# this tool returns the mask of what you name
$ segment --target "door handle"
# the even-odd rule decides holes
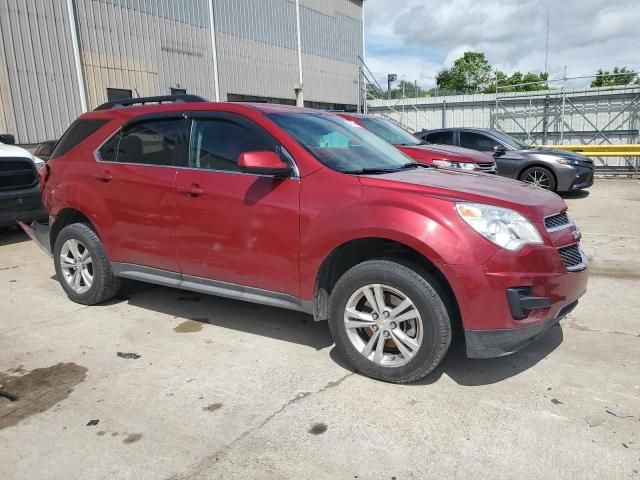
[[[197,185],[193,184],[189,186],[177,186],[177,191],[186,195],[196,197],[204,194],[204,190]]]
[[[105,183],[110,181],[114,178],[113,177],[110,173],[110,172],[105,170],[104,172],[96,174],[94,174],[94,178],[97,180]]]

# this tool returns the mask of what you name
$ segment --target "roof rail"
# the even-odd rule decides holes
[[[94,111],[110,109],[136,105],[142,105],[150,103],[156,103],[158,104],[171,102],[176,103],[199,102],[206,102],[209,100],[197,95],[193,95],[187,94],[185,95],[171,95],[161,96],[143,97],[117,100],[104,103],[95,108]]]

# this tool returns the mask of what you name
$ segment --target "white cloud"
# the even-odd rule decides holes
[[[435,73],[444,66],[448,66],[466,50],[483,51],[494,66],[506,72],[521,71],[544,71],[547,4],[551,12],[549,55],[549,70],[552,77],[561,77],[566,64],[569,76],[595,73],[596,68],[611,68],[616,65],[640,69],[640,59],[636,53],[640,39],[640,9],[637,0],[565,0],[546,3],[534,0],[367,0],[365,4],[368,64],[378,72],[393,71],[410,79],[417,79],[424,85],[433,85]]]

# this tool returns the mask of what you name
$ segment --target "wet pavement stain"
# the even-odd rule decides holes
[[[202,410],[210,412],[213,412],[222,408],[223,404],[221,403],[213,403],[205,407],[202,407]]]
[[[315,435],[319,435],[325,433],[327,430],[327,425],[323,423],[316,423],[307,431],[311,434]]]
[[[84,381],[86,377],[87,368],[73,363],[60,363],[49,367],[35,369],[21,376],[17,376],[4,373],[0,373],[0,384],[6,390],[11,392],[21,398],[16,402],[0,402],[0,430],[17,424],[24,419],[31,416],[45,411],[56,405],[69,396],[75,386]]]
[[[123,441],[124,444],[131,444],[136,442],[140,440],[143,436],[143,435],[139,433],[135,433],[133,434],[129,434]]]
[[[195,321],[191,320],[187,320],[182,323],[174,328],[174,331],[178,333],[191,333],[198,332],[202,330],[202,323]]]

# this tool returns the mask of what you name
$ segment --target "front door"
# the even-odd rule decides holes
[[[99,151],[100,161],[96,162],[93,183],[99,198],[103,198],[110,225],[104,232],[108,237],[104,243],[110,246],[110,260],[121,263],[128,263],[172,271],[179,272],[175,249],[174,183],[177,170],[175,166],[176,159],[185,147],[184,134],[187,121],[182,117],[145,119],[125,126],[122,131],[110,139]]]
[[[186,167],[179,169],[175,180],[176,243],[180,269],[184,275],[199,277],[299,296],[298,264],[299,228],[299,179],[242,173],[237,166],[238,158],[242,152],[271,150],[282,154],[281,147],[276,140],[252,121],[239,115],[224,113],[205,113],[192,117],[189,152]]]

